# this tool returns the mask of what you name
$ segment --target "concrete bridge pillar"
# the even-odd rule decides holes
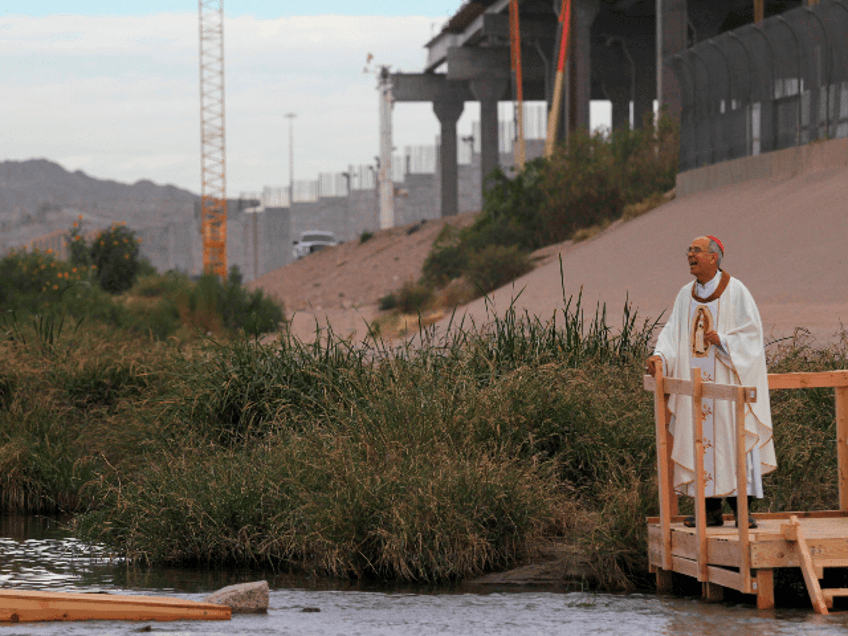
[[[456,124],[464,108],[464,102],[456,100],[434,99],[433,104],[433,109],[440,123],[441,138],[440,153],[441,201],[441,217],[458,215],[458,173]]]
[[[508,82],[507,78],[493,75],[484,75],[471,80],[470,85],[471,91],[480,103],[480,134],[481,150],[480,154],[482,190],[486,191],[486,180],[493,170],[499,166],[499,137],[498,102],[507,90]]]
[[[670,58],[687,48],[687,0],[656,0],[656,95],[660,107],[666,106],[670,117],[679,123],[682,104],[680,87],[670,65]]]
[[[613,130],[630,127],[630,103],[633,96],[635,81],[635,70],[623,43],[618,40],[611,39],[601,47],[596,47],[595,60],[597,67],[604,69],[599,79],[601,95],[612,103],[612,120],[611,125]]]
[[[569,102],[568,111],[570,115],[569,130],[576,128],[582,128],[588,130],[590,125],[591,75],[591,31],[594,20],[598,12],[599,4],[597,0],[578,0],[573,4],[572,13],[572,35],[574,39],[572,51],[573,61],[568,70],[569,77],[566,85],[570,87],[568,94]]]
[[[655,49],[628,43],[627,51],[634,64],[635,83],[633,128],[642,128],[646,114],[653,113],[653,104],[656,94],[656,56]]]
[[[434,112],[440,121],[441,135],[440,173],[441,177],[441,216],[451,216],[458,214],[458,181],[456,123],[463,110],[464,102],[474,100],[467,81],[451,81],[444,75],[432,73],[414,74],[397,73],[392,75],[393,97],[396,102],[411,102],[430,101],[433,105]]]

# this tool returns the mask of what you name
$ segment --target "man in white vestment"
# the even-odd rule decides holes
[[[762,476],[776,469],[762,324],[755,302],[745,286],[720,268],[725,246],[714,236],[703,236],[693,240],[686,254],[691,274],[697,279],[682,288],[677,296],[669,319],[659,335],[653,356],[647,362],[646,371],[654,376],[657,364],[662,363],[665,376],[689,380],[691,367],[700,368],[703,381],[757,387],[757,402],[745,406],[747,465],[747,495],[749,499],[763,497]],[[737,487],[735,453],[734,405],[731,401],[703,399],[703,414],[705,490],[708,526],[722,526],[722,498],[727,498],[732,511],[736,515]],[[674,488],[678,493],[695,497],[694,428],[691,397],[671,394],[668,405],[672,416],[668,427],[674,438],[672,452]],[[695,526],[694,516],[683,521],[688,526]],[[749,515],[749,527],[756,527],[756,521]]]

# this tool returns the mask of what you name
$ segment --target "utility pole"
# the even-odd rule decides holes
[[[346,181],[346,188],[347,190],[346,194],[345,227],[345,240],[351,240],[353,237],[351,231],[351,221],[350,217],[351,207],[350,203],[351,197],[351,179],[353,171],[353,167],[349,166],[348,171],[340,174]]]
[[[289,208],[291,211],[293,204],[293,184],[294,180],[293,159],[293,120],[297,114],[290,112],[284,115],[289,121]]]
[[[379,229],[386,229],[394,227],[394,191],[392,165],[392,116],[393,100],[391,92],[391,79],[388,66],[381,66],[378,77],[378,88],[380,95],[380,156],[378,177],[379,185],[379,202],[380,208]]]

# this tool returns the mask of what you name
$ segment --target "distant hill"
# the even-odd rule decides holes
[[[173,224],[186,224],[191,222],[198,195],[171,185],[160,186],[144,179],[131,185],[93,178],[80,171],[71,173],[60,165],[45,159],[0,162],[0,253],[68,229],[82,214],[85,230],[105,228],[115,222],[124,222],[135,231]]]

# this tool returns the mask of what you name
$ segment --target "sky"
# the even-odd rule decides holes
[[[199,24],[196,0],[4,0],[0,9],[0,122],[0,161],[45,158],[93,177],[131,183],[144,179],[201,193],[200,145]],[[261,192],[264,186],[281,187],[289,182],[289,121],[283,115],[292,112],[293,167],[295,180],[317,179],[318,173],[339,173],[354,165],[371,164],[379,151],[379,121],[375,66],[388,65],[392,71],[421,72],[426,58],[425,45],[462,4],[462,0],[224,0],[224,24],[227,191],[230,197]],[[396,104],[393,114],[394,146],[432,145],[439,126],[429,104]],[[457,128],[460,135],[469,134],[480,109],[468,103]],[[368,54],[373,56],[369,72],[364,71]]]

